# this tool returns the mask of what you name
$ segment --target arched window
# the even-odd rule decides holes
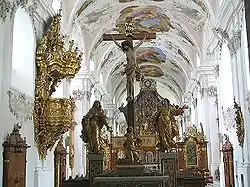
[[[94,102],[96,99],[93,88],[91,92],[90,102],[91,106],[95,103]]]
[[[35,37],[31,19],[28,13],[23,9],[19,8],[16,13],[14,20],[13,39],[12,63],[11,84],[12,87],[16,88],[23,93],[27,94],[34,97],[34,86],[35,64]]]
[[[52,4],[52,8],[53,8],[55,12],[59,12],[59,11],[61,7],[61,0],[53,0]]]
[[[92,71],[96,70],[95,69],[95,62],[91,60],[90,61],[89,66],[89,70]]]
[[[198,54],[196,54],[196,61],[197,67],[199,67],[201,63],[200,58]]]
[[[223,106],[225,109],[232,105],[233,103],[233,90],[232,75],[231,58],[229,49],[226,44],[223,44],[222,49],[221,57],[220,70],[220,83],[222,99]]]
[[[101,73],[99,76],[99,80],[102,85],[104,84],[103,78],[103,74]]]

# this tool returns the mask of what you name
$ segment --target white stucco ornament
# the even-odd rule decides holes
[[[31,97],[16,90],[12,88],[8,91],[9,99],[9,107],[10,111],[15,117],[19,124],[21,125],[27,121],[30,120],[32,120],[33,116],[34,103],[34,99]]]
[[[236,123],[235,119],[236,115],[235,111],[234,106],[231,106],[229,107],[225,110],[223,110],[223,114],[224,124],[226,128],[227,131],[231,129],[235,128],[236,124]]]
[[[247,104],[248,108],[248,112],[250,113],[250,92],[248,92],[246,99]]]

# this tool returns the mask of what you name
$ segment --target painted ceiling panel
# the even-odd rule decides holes
[[[137,58],[137,63],[140,64],[144,63],[149,62],[157,64],[160,64],[165,63],[166,59],[166,55],[164,54],[160,48],[154,47],[142,47],[138,49],[136,54]]]
[[[140,31],[155,32],[168,32],[172,26],[171,27],[170,18],[166,16],[160,8],[155,6],[146,6],[142,7],[136,6],[132,6],[124,9],[120,12],[120,16],[117,20],[116,23],[117,29],[118,27],[118,32],[124,32],[124,25],[126,21],[126,17],[132,17],[132,18],[134,25],[134,31],[136,32]]]

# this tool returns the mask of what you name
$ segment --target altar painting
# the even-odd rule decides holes
[[[196,167],[197,165],[197,146],[195,141],[190,141],[192,140],[188,141],[186,146],[187,160],[187,167]]]

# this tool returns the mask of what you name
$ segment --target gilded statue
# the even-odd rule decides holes
[[[179,135],[179,127],[178,123],[175,118],[175,116],[177,116],[182,115],[184,111],[187,107],[186,106],[182,107],[180,107],[176,105],[171,105],[168,99],[164,99],[162,102],[162,105],[158,108],[157,112],[153,118],[152,117],[154,126],[159,138],[159,142],[157,146],[161,152],[162,151],[168,150],[175,147],[176,145],[174,139],[175,137]]]
[[[138,154],[137,148],[140,144],[142,140],[139,138],[135,136],[134,136],[133,132],[133,128],[132,127],[128,127],[127,129],[127,133],[125,135],[126,139],[127,138],[123,146],[124,146],[125,158],[125,163],[128,164],[140,163],[140,160]]]
[[[89,145],[89,152],[92,153],[100,153],[103,151],[101,133],[101,128],[102,130],[103,126],[106,126],[108,131],[110,131],[110,127],[108,126],[107,117],[105,114],[100,102],[96,100],[93,105],[92,107],[84,117],[83,116],[82,123],[82,133],[81,137],[83,141]]]
[[[245,134],[244,124],[244,120],[243,115],[241,109],[241,108],[238,103],[237,103],[234,98],[234,106],[236,117],[235,116],[236,126],[236,133],[238,137],[238,141],[240,146],[243,147]]]

